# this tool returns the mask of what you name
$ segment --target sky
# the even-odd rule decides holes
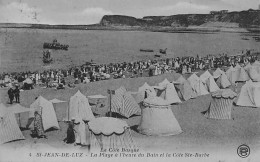
[[[46,24],[56,24],[79,25],[99,23],[101,19],[104,15],[125,15],[140,18],[147,16],[166,16],[178,14],[185,14],[198,13],[205,14],[210,12],[208,11],[226,9],[230,11],[235,11],[248,10],[249,8],[258,9],[258,5],[260,4],[260,0],[0,0],[0,23],[23,23]]]

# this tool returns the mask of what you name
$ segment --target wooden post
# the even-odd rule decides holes
[[[109,101],[110,109],[109,113],[110,115],[108,116],[112,117],[112,109],[111,111],[112,107],[111,105],[112,101],[112,94],[115,94],[115,90],[112,90],[108,89],[107,92],[109,95]]]

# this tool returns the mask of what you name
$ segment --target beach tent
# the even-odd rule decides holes
[[[175,135],[182,133],[182,130],[180,126],[171,109],[171,107],[169,103],[163,99],[159,97],[150,97],[145,99],[142,106],[142,110],[141,121],[139,125],[138,129],[141,134],[150,135],[166,136]]]
[[[24,119],[26,118],[28,121],[29,117],[29,113],[35,110],[31,108],[27,108],[19,104],[14,104],[16,105],[13,105],[9,107],[8,106],[8,111],[9,111],[15,114],[15,115],[17,122],[21,128],[24,125],[28,124],[26,123],[22,124],[21,118]]]
[[[124,87],[120,87],[119,89],[115,90],[115,95],[112,96],[111,105],[111,111],[119,114],[123,116],[128,118],[133,115],[136,114],[140,114],[141,112],[139,105],[137,103],[129,91],[128,93]]]
[[[67,101],[63,101],[55,98],[49,101],[52,102],[55,110],[58,121],[63,121],[68,119],[65,118],[69,116],[67,114],[68,110],[68,105]]]
[[[170,83],[167,79],[166,77],[163,81],[158,84],[160,88],[161,87],[166,88],[167,84],[171,84]]]
[[[181,84],[179,85],[181,94],[183,99],[183,100],[188,101],[186,100],[192,99],[197,97],[196,93],[193,91],[191,86],[189,82],[187,80],[185,81]]]
[[[145,82],[143,86],[139,87],[138,89],[137,98],[136,96],[137,100],[136,99],[137,103],[139,103],[145,99],[146,98],[150,96],[156,96],[156,92],[154,88],[149,85]]]
[[[199,79],[200,77],[200,80],[204,83],[206,83],[208,78],[212,77],[212,76],[207,69],[202,75],[200,75]]]
[[[206,81],[207,87],[209,92],[214,92],[219,90],[220,89],[216,83],[213,77],[214,76],[210,76]]]
[[[173,84],[171,83],[170,83],[166,85],[165,94],[165,100],[169,103],[171,104],[176,103],[181,103],[181,101]]]
[[[205,112],[204,116],[208,118],[217,119],[231,119],[231,113],[233,100],[236,96],[237,94],[231,90],[229,89],[224,89],[216,91],[211,94],[212,96],[212,101],[211,101],[209,109]]]
[[[4,143],[16,140],[26,139],[25,138],[20,130],[16,120],[15,117],[14,113],[10,112],[6,107],[5,105],[1,103],[0,106],[0,144],[4,144]]]
[[[90,106],[89,103],[88,98],[85,96],[78,90],[70,99],[69,103],[68,118],[66,118],[70,121],[74,119],[77,123],[77,121],[80,122],[83,120],[85,121],[89,121],[95,118],[92,111]]]
[[[231,86],[231,84],[229,80],[228,79],[228,78],[225,73],[222,73],[218,79],[217,79],[216,83],[218,86],[219,87],[224,89],[230,86]]]
[[[241,91],[237,99],[236,104],[240,106],[256,107],[260,107],[260,102],[259,98],[260,94],[260,82],[253,82],[250,80],[249,80],[242,86]]]
[[[238,69],[238,77],[237,81],[241,82],[248,81],[250,78],[248,74],[243,67],[242,67]]]
[[[180,77],[175,81],[178,83],[182,84],[187,81],[181,74]]]
[[[225,72],[223,71],[219,68],[218,68],[213,72],[213,76],[214,78],[218,78]]]
[[[257,67],[253,66],[251,68],[250,67],[248,71],[249,77],[253,80],[251,81],[260,82],[260,71],[259,73]]]
[[[232,65],[226,72],[226,74],[231,84],[235,84],[235,83],[237,80],[239,76],[238,69],[237,68],[233,68]]]
[[[193,90],[196,94],[197,96],[209,94],[205,85],[202,81],[196,74],[192,74],[187,80],[188,80]]]
[[[248,73],[249,69],[253,66],[250,64],[250,61],[244,68]]]
[[[92,120],[88,123],[91,134],[90,137],[90,151],[93,152],[100,152],[102,148],[102,150],[109,149],[118,149],[122,150],[122,148],[125,149],[133,149],[137,148],[136,142],[132,136],[131,130],[126,121],[110,117],[100,117]]]
[[[52,103],[43,97],[41,96],[39,96],[30,106],[31,109],[35,109],[29,113],[29,117],[32,118],[34,118],[34,112],[37,111],[40,115],[41,113],[43,126],[44,131],[49,130],[47,129],[53,128],[60,129],[57,119],[55,111]]]

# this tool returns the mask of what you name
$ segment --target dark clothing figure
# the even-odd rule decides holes
[[[20,91],[17,85],[16,88],[13,92],[14,92],[14,96],[16,101],[16,103],[20,103]]]
[[[10,104],[12,104],[14,99],[14,91],[11,87],[8,91],[9,101],[10,99]]]
[[[75,135],[74,130],[75,132],[74,127],[74,123],[71,121],[69,124],[67,131],[67,136],[64,140],[64,142],[68,143],[66,144],[71,144],[75,142]]]

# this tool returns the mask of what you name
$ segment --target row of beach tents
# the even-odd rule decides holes
[[[166,79],[156,85],[151,86],[146,83],[143,86],[139,87],[137,92],[132,92],[128,91],[123,87],[121,87],[115,91],[115,95],[112,95],[111,104],[111,111],[119,114],[127,118],[131,117],[133,115],[141,115],[142,119],[139,127],[140,133],[151,135],[156,135],[160,134],[167,135],[171,135],[181,133],[182,131],[172,111],[170,111],[170,104],[177,104],[202,95],[206,95],[212,92],[227,88],[239,81],[247,81],[243,87],[236,101],[237,105],[259,107],[260,104],[256,97],[260,95],[260,82],[257,82],[260,75],[260,64],[256,63],[252,65],[248,65],[244,67],[237,66],[233,68],[232,66],[225,72],[218,68],[211,74],[208,70],[199,76],[195,73],[191,74],[187,79],[184,76],[180,75],[178,79],[171,82]],[[55,111],[55,104],[66,102],[55,99],[49,101],[40,95],[31,105],[30,108],[25,108],[20,105],[16,105],[12,108],[1,104],[0,107],[1,114],[0,133],[0,144],[19,139],[25,139],[19,128],[15,113],[16,114],[23,113],[28,113],[29,115],[28,119],[33,119],[35,111],[38,111],[42,116],[42,120],[44,131],[53,128],[59,129],[58,118],[61,122],[61,117],[57,118],[57,114],[60,114],[60,111],[64,112],[65,119],[69,121],[74,120],[79,122],[83,121],[91,121],[96,119],[89,104],[88,98],[79,91],[71,97],[68,106],[62,109]],[[109,121],[111,119],[103,119]],[[33,120],[29,120],[33,124]],[[29,123],[26,125],[33,125]]]

